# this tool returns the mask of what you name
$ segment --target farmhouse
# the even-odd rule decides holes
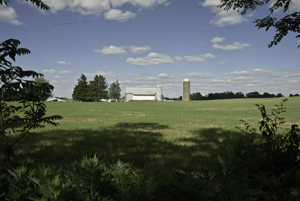
[[[125,91],[125,101],[128,102],[132,100],[153,100],[162,101],[162,87],[163,86],[159,85],[155,88],[126,88]]]

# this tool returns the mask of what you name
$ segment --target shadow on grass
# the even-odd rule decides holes
[[[91,130],[55,130],[43,133],[35,133],[26,137],[16,148],[19,160],[28,162],[34,165],[46,164],[47,165],[67,165],[75,160],[79,160],[84,156],[92,156],[96,154],[106,163],[113,163],[119,159],[123,161],[132,163],[134,169],[142,171],[151,168],[157,168],[168,171],[176,169],[189,170],[195,170],[205,168],[213,168],[217,163],[217,156],[223,154],[229,139],[229,133],[219,128],[194,130],[188,138],[179,139],[173,142],[165,141],[162,131],[169,128],[168,126],[155,123],[120,123],[102,130]]]

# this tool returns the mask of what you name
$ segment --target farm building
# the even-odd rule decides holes
[[[126,88],[125,91],[125,101],[128,102],[132,100],[153,100],[162,101],[162,87],[163,86],[159,85],[155,88]]]

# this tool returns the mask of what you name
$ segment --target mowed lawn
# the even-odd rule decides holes
[[[96,154],[106,163],[113,163],[119,159],[123,161],[132,163],[135,170],[142,171],[151,168],[157,168],[169,170],[179,169],[188,170],[194,170],[204,168],[213,168],[218,162],[217,157],[224,155],[229,139],[230,133],[239,133],[235,126],[241,126],[240,118],[246,120],[258,129],[258,122],[261,118],[260,113],[255,104],[265,104],[269,113],[283,98],[273,98],[271,99],[239,99],[225,100],[193,101],[153,102],[149,101],[133,102],[91,103],[75,102],[66,103],[58,102],[47,102],[47,110],[49,115],[60,115],[64,117],[59,122],[59,127],[48,126],[37,130],[25,137],[15,148],[19,160],[38,165],[44,164],[49,165],[66,165],[86,155],[91,156]],[[285,104],[288,111],[282,114],[286,122],[282,127],[282,132],[288,132],[289,127],[293,124],[300,124],[300,97],[290,97]]]

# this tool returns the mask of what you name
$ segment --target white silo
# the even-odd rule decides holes
[[[157,94],[157,101],[162,101],[162,86],[161,85],[157,85],[157,90],[156,88]]]
[[[183,91],[182,100],[185,101],[190,101],[190,80],[188,79],[184,79],[183,82]]]

